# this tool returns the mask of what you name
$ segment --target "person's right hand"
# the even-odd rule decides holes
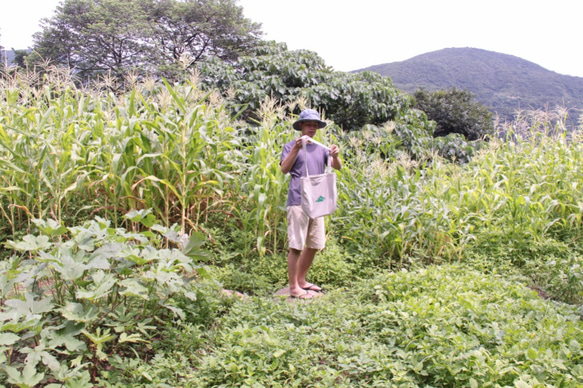
[[[303,136],[302,136],[297,139],[296,138],[296,142],[295,147],[299,150],[301,150],[303,146]],[[309,140],[308,143],[309,145]]]

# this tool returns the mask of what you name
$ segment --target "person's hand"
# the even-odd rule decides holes
[[[299,150],[303,148],[303,136],[302,136],[297,139],[296,138],[296,142],[295,146],[297,150],[298,149]]]
[[[332,158],[335,158],[339,156],[339,150],[338,146],[334,144],[330,148],[330,154]]]

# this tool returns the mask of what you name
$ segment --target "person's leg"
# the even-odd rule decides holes
[[[308,283],[306,279],[307,274],[314,260],[316,253],[320,250],[324,249],[325,245],[325,227],[324,218],[310,219],[306,239],[306,248],[302,250],[299,260],[298,277],[298,285],[304,290],[308,289],[317,292],[321,291],[321,287]]]
[[[288,271],[289,291],[291,296],[297,298],[307,298],[312,297],[310,293],[300,287],[298,283],[299,278],[301,257],[308,233],[309,219],[303,212],[300,206],[291,206],[287,208],[288,236],[288,240],[289,248],[287,264],[288,264]]]
[[[288,275],[289,279],[290,295],[293,297],[306,297],[306,291],[301,288],[298,282],[299,278],[299,275],[302,270],[302,260],[301,258],[306,250],[302,251],[296,249],[290,248],[288,254]]]
[[[309,270],[312,264],[316,254],[318,250],[313,248],[305,248],[301,253],[299,257],[298,264],[297,281],[299,288],[305,288],[310,284],[306,282],[306,277]]]

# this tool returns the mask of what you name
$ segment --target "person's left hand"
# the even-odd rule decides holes
[[[334,158],[339,156],[339,150],[338,146],[334,144],[335,145],[331,145],[330,150],[330,156]]]

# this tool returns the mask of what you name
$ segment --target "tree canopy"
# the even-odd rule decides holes
[[[435,121],[437,125],[433,136],[440,137],[455,133],[462,135],[468,140],[476,140],[493,133],[494,129],[492,121],[492,114],[487,107],[474,100],[472,93],[466,90],[462,90],[454,88],[447,90],[442,90],[430,93],[420,88],[414,95],[416,108],[424,111],[429,119]]]
[[[35,51],[40,58],[71,67],[82,77],[106,73],[122,78],[132,71],[171,78],[177,70],[192,68],[196,62],[211,56],[230,62],[247,51],[257,43],[261,34],[260,25],[243,17],[243,9],[231,0],[65,0],[58,6],[54,17],[42,21],[42,31],[35,35]]]
[[[266,98],[272,98],[284,104],[303,98],[314,108],[318,109],[346,131],[357,130],[366,124],[381,125],[386,122],[398,118],[402,111],[408,109],[409,98],[397,90],[388,78],[372,72],[358,73],[354,74],[334,71],[316,53],[306,50],[289,51],[284,43],[278,43],[271,41],[256,46],[250,54],[239,58],[237,62],[229,63],[212,58],[199,64],[203,84],[207,87],[217,89],[230,98],[230,103],[235,110],[241,110],[247,106],[247,113],[252,115]],[[237,91],[235,95],[231,95],[232,89]]]

